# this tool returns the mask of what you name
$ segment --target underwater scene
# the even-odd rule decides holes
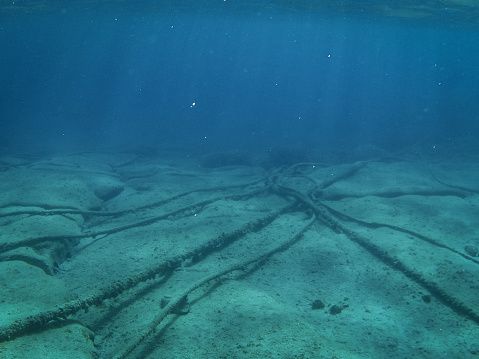
[[[0,0],[0,359],[46,358],[103,359],[163,358],[394,359],[479,359],[479,1],[475,0],[207,0],[70,0]]]

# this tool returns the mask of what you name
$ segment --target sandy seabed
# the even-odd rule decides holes
[[[451,358],[479,358],[479,161],[473,160],[394,158],[332,164],[303,163],[267,170],[259,166],[223,166],[206,168],[194,159],[171,154],[150,156],[130,154],[85,153],[53,156],[0,156],[0,358]]]

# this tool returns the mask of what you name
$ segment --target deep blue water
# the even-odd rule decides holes
[[[479,135],[479,31],[477,26],[457,22],[416,20],[381,17],[374,14],[296,11],[257,7],[253,10],[236,11],[228,2],[209,11],[206,5],[192,8],[163,7],[161,11],[144,8],[137,1],[138,6],[67,7],[27,12],[2,10],[0,17],[0,137],[2,150],[88,150],[105,148],[172,147],[203,150],[258,149],[280,146],[331,148],[373,144],[391,150],[418,142],[437,146],[446,141],[461,141],[463,135]]]

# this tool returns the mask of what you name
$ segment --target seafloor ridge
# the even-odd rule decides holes
[[[478,327],[479,323],[479,235],[479,164],[475,158],[449,159],[403,154],[347,163],[307,162],[279,166],[252,161],[236,154],[217,154],[196,158],[161,152],[149,155],[92,153],[35,157],[14,155],[0,157],[0,281],[2,285],[0,303],[0,357],[5,358],[378,358],[470,358],[479,353]]]

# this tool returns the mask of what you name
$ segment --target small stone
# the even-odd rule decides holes
[[[160,308],[163,309],[168,304],[171,299],[169,296],[165,296],[161,298],[160,303]]]
[[[348,305],[347,304],[343,304],[341,305],[334,305],[330,307],[329,312],[332,315],[336,315],[341,313],[344,309],[348,307]]]
[[[189,313],[190,309],[190,305],[187,297],[183,297],[178,304],[171,309],[171,313],[179,315],[184,315]],[[171,301],[171,297],[168,296],[164,296],[160,301],[160,306],[162,309],[166,307],[169,303]]]
[[[421,297],[424,302],[426,303],[430,303],[432,298],[431,295],[424,295]]]
[[[325,305],[320,299],[315,299],[311,304],[311,309],[316,310],[322,309],[326,306]]]
[[[479,343],[472,343],[471,345],[470,343],[469,349],[468,349],[471,354],[475,355],[479,355]]]
[[[118,196],[124,189],[124,187],[120,185],[104,185],[99,187],[94,190],[94,192],[95,196],[104,201],[107,201]]]
[[[466,245],[464,248],[465,252],[469,255],[473,257],[478,257],[479,255],[479,248],[473,245]]]
[[[190,309],[190,305],[187,297],[184,297],[172,310],[171,312],[178,315],[185,315],[189,313]]]

